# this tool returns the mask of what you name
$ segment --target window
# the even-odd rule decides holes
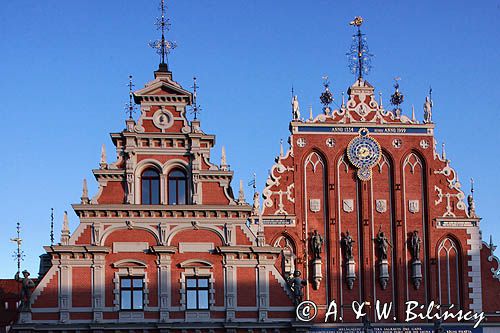
[[[160,178],[159,174],[156,170],[152,169],[148,169],[143,172],[141,177],[142,197],[142,204],[160,204]]]
[[[143,277],[122,277],[120,280],[120,308],[123,310],[142,310],[144,302],[143,297],[144,288]]]
[[[182,205],[187,203],[187,180],[186,173],[179,169],[175,169],[169,173],[168,178],[168,205]]]
[[[186,309],[204,310],[208,310],[209,306],[209,277],[186,277]]]

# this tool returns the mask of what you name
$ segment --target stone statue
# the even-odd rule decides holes
[[[424,110],[424,123],[431,123],[432,121],[432,112],[433,102],[427,95],[423,106]]]
[[[416,229],[412,234],[412,235],[409,241],[410,245],[411,254],[414,260],[419,260],[419,256],[421,240],[419,236],[418,237],[418,232]]]
[[[294,305],[296,306],[302,302],[303,295],[303,291],[302,289],[307,283],[307,281],[301,278],[301,273],[299,270],[295,270],[293,274],[293,276],[289,277],[288,282],[293,293],[294,299]]]
[[[321,235],[316,231],[318,230],[314,230],[314,232],[311,238],[311,246],[313,251],[314,259],[321,259],[321,257],[320,255],[322,251],[323,239]]]
[[[469,194],[467,198],[468,208],[468,213],[469,217],[473,218],[477,217],[475,211],[475,204],[474,199],[472,194]]]
[[[293,119],[296,120],[300,119],[300,110],[299,106],[298,97],[295,95],[292,100],[292,107]]]
[[[353,258],[353,243],[355,242],[350,235],[350,234],[348,230],[345,235],[346,236],[343,236],[341,240],[341,244],[344,250],[346,260]]]
[[[23,276],[22,279],[19,275],[19,272],[17,272],[14,278],[17,282],[21,282],[22,284],[20,296],[20,311],[30,311],[31,309],[31,296],[32,294],[31,289],[35,287],[35,285],[33,281],[29,278],[30,274],[27,270],[22,271]]]
[[[388,246],[392,247],[392,246],[389,241],[385,235],[383,231],[379,231],[375,240],[377,243],[378,251],[380,260],[387,260],[388,256]]]
[[[257,216],[260,214],[260,205],[259,196],[259,192],[255,192],[253,196],[253,202],[252,211],[252,215]]]

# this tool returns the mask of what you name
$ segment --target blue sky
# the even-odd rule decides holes
[[[263,187],[267,173],[279,151],[280,138],[287,139],[290,114],[290,89],[293,84],[304,112],[311,104],[316,115],[320,110],[319,98],[322,88],[322,75],[329,75],[336,103],[354,80],[347,67],[346,53],[354,30],[347,24],[356,14],[365,17],[363,28],[373,55],[373,69],[367,78],[385,97],[385,105],[393,89],[393,78],[399,76],[405,99],[403,109],[408,115],[414,103],[418,118],[422,119],[422,103],[431,84],[433,91],[437,141],[446,141],[447,155],[460,178],[465,192],[469,191],[469,177],[475,177],[477,212],[483,218],[481,227],[485,239],[492,233],[500,241],[500,217],[498,191],[500,184],[500,136],[497,127],[500,122],[499,79],[499,25],[500,1],[310,1],[283,1],[185,0],[167,2],[172,26],[168,36],[180,45],[168,59],[175,79],[186,88],[190,88],[194,74],[198,77],[202,127],[205,132],[218,135],[213,160],[219,162],[221,145],[226,145],[228,161],[235,173],[235,188],[239,179],[249,180],[253,172],[257,173],[259,189]],[[2,214],[0,240],[0,277],[12,277],[17,267],[11,255],[16,246],[8,240],[15,235],[15,222],[22,221],[26,260],[22,265],[35,275],[38,270],[38,257],[49,242],[50,207],[56,210],[56,238],[58,242],[63,211],[68,209],[72,231],[78,222],[69,204],[79,202],[82,178],[88,178],[91,195],[97,188],[90,169],[98,167],[100,148],[103,143],[112,151],[109,133],[122,130],[126,116],[123,108],[128,99],[127,82],[129,73],[133,75],[137,90],[152,78],[159,58],[146,44],[159,36],[153,24],[157,15],[157,1],[38,1],[5,1],[0,12],[0,86],[3,141],[0,163],[0,206]]]

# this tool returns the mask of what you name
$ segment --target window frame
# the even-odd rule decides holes
[[[179,195],[179,185],[182,181],[184,184],[184,201],[183,205],[188,204],[188,178],[187,173],[183,168],[176,167],[171,170],[168,174],[167,179],[167,203],[170,205],[181,205],[177,202],[181,201],[178,199],[182,196]],[[174,182],[175,186],[175,200],[172,200],[171,195],[171,182]],[[173,172],[182,172],[183,176],[172,176]]]
[[[196,275],[192,276],[185,276],[185,288],[186,298],[185,309],[188,311],[206,311],[210,310],[210,288],[211,290],[210,276],[202,275]],[[196,308],[188,308],[188,291],[196,291]],[[200,295],[199,291],[206,291],[206,300],[207,308],[200,308]],[[188,280],[196,280],[196,287],[188,287]],[[206,287],[199,287],[199,280],[206,280]]]
[[[141,204],[152,205],[161,204],[161,181],[160,172],[154,168],[149,167],[142,171],[141,176],[141,180],[140,184],[141,188]],[[148,194],[147,192],[149,202],[145,203],[145,196],[144,185],[146,181],[148,185]],[[155,172],[156,176],[144,176],[149,171]],[[153,202],[153,195],[156,191],[157,198],[157,202]],[[153,189],[153,182],[155,179],[157,182],[157,188]]]
[[[145,276],[133,276],[129,275],[127,276],[120,276],[119,281],[119,307],[120,311],[143,311],[146,305],[145,298]],[[130,291],[130,308],[123,308],[122,291]],[[141,290],[141,308],[134,308],[134,291],[138,291]],[[122,287],[122,280],[130,280],[130,287]],[[141,281],[141,287],[134,287],[134,280],[138,280]]]

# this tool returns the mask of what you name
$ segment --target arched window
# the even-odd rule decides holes
[[[460,275],[460,254],[458,246],[454,240],[450,238],[445,238],[438,247],[438,274],[439,292],[440,304],[445,305],[449,305],[454,304],[456,307],[460,307],[460,294],[461,290]]]
[[[183,205],[187,203],[187,179],[186,174],[183,170],[179,169],[174,169],[169,173],[168,178],[168,205]]]
[[[146,169],[142,174],[141,178],[142,200],[141,199],[142,204],[160,204],[160,178],[159,174],[156,170],[152,169]]]

